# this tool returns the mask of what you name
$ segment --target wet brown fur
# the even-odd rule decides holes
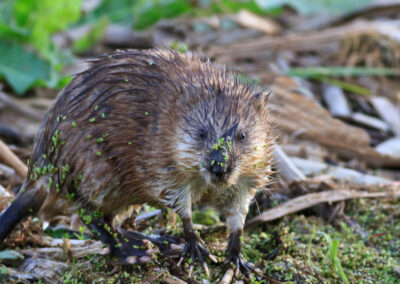
[[[131,205],[145,203],[172,207],[182,216],[191,212],[183,212],[193,203],[203,203],[215,206],[224,214],[233,216],[240,210],[240,225],[237,220],[231,222],[230,228],[241,229],[247,212],[248,203],[256,191],[264,187],[270,174],[271,152],[273,142],[267,107],[267,94],[246,83],[242,82],[224,67],[206,62],[195,56],[184,55],[168,50],[156,50],[142,51],[128,50],[98,57],[90,61],[90,68],[74,77],[70,84],[61,92],[47,114],[36,139],[30,160],[29,172],[22,191],[36,190],[41,193],[46,192],[46,199],[40,213],[44,215],[75,212],[79,207],[102,211],[106,216],[112,216]],[[200,174],[206,175],[201,162],[209,163],[205,156],[220,137],[217,130],[236,125],[228,162],[235,168],[231,182],[220,186],[203,181]],[[197,140],[196,136],[200,128],[206,128],[209,136],[205,141]],[[35,175],[36,170],[51,165],[58,169],[50,173]],[[246,141],[240,142],[238,137],[244,130],[247,136]],[[192,193],[188,201],[183,198],[188,191]],[[52,180],[52,186],[48,190],[49,176]]]

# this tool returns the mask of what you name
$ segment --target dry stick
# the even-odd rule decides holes
[[[224,275],[222,279],[219,283],[220,284],[230,284],[233,278],[234,272],[234,270],[230,268],[229,268]]]
[[[397,197],[400,196],[400,189],[394,189],[393,191],[385,192],[367,192],[352,190],[333,190],[325,191],[317,193],[312,193],[301,196],[290,200],[280,205],[265,212],[258,216],[253,218],[247,222],[246,227],[249,227],[259,223],[271,221],[282,217],[289,214],[297,212],[324,202],[335,202],[349,199],[358,198],[371,198],[395,196]]]
[[[296,182],[305,181],[306,179],[305,175],[303,174],[286,154],[279,145],[275,145],[273,154],[274,160],[279,170],[279,174],[289,183]]]
[[[0,102],[4,103],[7,106],[11,109],[32,119],[36,121],[41,121],[43,118],[43,114],[39,111],[35,109],[22,105],[12,98],[5,93],[0,90]]]
[[[18,175],[22,177],[23,178],[25,177],[28,171],[28,169],[26,165],[12,152],[4,142],[0,140],[0,159],[2,160],[16,171]]]
[[[282,37],[273,37],[267,36],[232,44],[228,46],[218,46],[210,48],[209,55],[217,56],[221,56],[220,60],[227,59],[231,60],[245,58],[253,58],[265,53],[266,50],[280,50],[307,51],[319,49],[331,43],[342,39],[345,37],[357,36],[366,34],[370,35],[381,34],[381,30],[387,30],[387,26],[391,24],[394,28],[398,26],[398,21],[392,21],[389,23],[382,23],[375,21],[361,21],[342,26],[313,32],[292,34]]]

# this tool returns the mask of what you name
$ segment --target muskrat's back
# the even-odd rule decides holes
[[[122,210],[131,203],[159,203],[151,187],[146,187],[152,179],[158,178],[155,168],[166,168],[172,164],[170,157],[171,153],[165,140],[171,139],[172,125],[177,116],[176,111],[186,111],[177,105],[184,94],[182,80],[188,83],[201,71],[201,61],[189,59],[174,52],[166,51],[126,51],[96,58],[90,61],[90,68],[76,76],[60,94],[46,116],[35,143],[30,161],[29,173],[30,181],[34,182],[38,179],[45,179],[49,184],[49,194],[43,211],[56,210],[65,213],[73,212],[82,204],[89,205],[107,214]],[[58,195],[67,197],[59,200]]]

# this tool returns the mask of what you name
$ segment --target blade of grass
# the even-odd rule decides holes
[[[324,76],[336,77],[357,76],[400,76],[400,70],[393,68],[377,68],[355,67],[351,67],[336,66],[332,67],[320,67],[292,68],[283,74],[289,76],[296,76],[304,78],[312,78]]]
[[[340,87],[342,90],[347,91],[365,96],[371,96],[372,92],[368,89],[355,84],[350,83],[335,79],[327,77],[319,77],[321,78],[316,77],[315,80],[317,80],[333,85]]]
[[[332,239],[329,234],[322,232],[318,232],[318,234],[320,234],[324,236],[329,246],[330,258],[332,265],[333,269],[335,267],[338,272],[340,277],[344,283],[349,284],[348,278],[347,277],[341,265],[340,259],[339,259],[338,255],[338,251],[339,241],[337,240],[332,240]]]

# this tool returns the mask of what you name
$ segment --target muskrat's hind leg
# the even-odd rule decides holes
[[[33,185],[28,185],[24,184],[18,195],[11,205],[3,212],[0,215],[0,244],[12,230],[21,220],[30,215],[37,213],[40,209],[46,197],[46,191],[44,186],[41,182],[37,182]]]
[[[122,264],[126,264],[145,263],[151,260],[150,256],[151,252],[146,251],[142,249],[138,249],[134,247],[141,247],[143,243],[138,239],[129,239],[124,237],[119,233],[117,232],[108,224],[101,218],[95,217],[96,214],[90,212],[79,215],[83,221],[94,234],[98,236],[103,243],[108,245],[110,249],[110,254],[114,256],[118,257]]]

